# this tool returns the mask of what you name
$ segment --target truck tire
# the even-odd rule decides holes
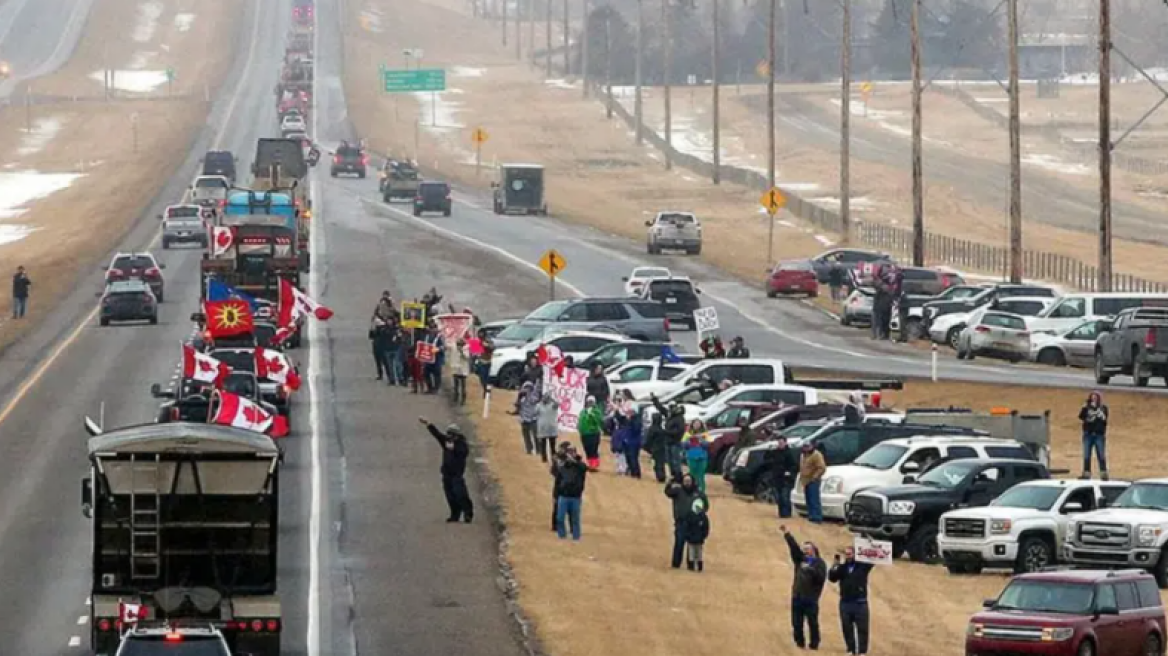
[[[151,316],[148,321],[150,325],[157,325],[158,321],[158,318],[156,314],[152,316]]]
[[[700,245],[694,248],[690,249],[689,248],[688,254],[691,255],[696,256],[701,254],[702,248]]]
[[[1145,387],[1147,386],[1151,376],[1146,364],[1146,357],[1142,352],[1138,352],[1133,355],[1132,372],[1132,376],[1135,386],[1140,387]]]
[[[1145,639],[1142,653],[1146,656],[1163,656],[1163,643],[1159,636],[1151,632]]]
[[[366,177],[366,172],[365,170],[361,170],[358,174],[359,179],[365,179]]]
[[[938,527],[932,524],[928,524],[918,528],[910,534],[905,546],[907,553],[912,561],[931,564],[939,560],[939,552],[937,543]]]
[[[1018,574],[1035,572],[1054,565],[1056,561],[1056,555],[1052,540],[1046,537],[1035,535],[1022,538],[1014,566],[1014,572]]]
[[[1091,638],[1084,638],[1081,642],[1076,652],[1076,656],[1096,656],[1095,644]]]
[[[110,320],[107,318],[101,318],[100,321],[100,325],[104,327],[108,327],[110,324]]]
[[[945,567],[950,575],[979,575],[983,569],[981,565],[977,563],[970,563],[958,562],[946,560]]]
[[[1111,375],[1107,373],[1104,367],[1101,352],[1096,351],[1094,359],[1094,372],[1096,383],[1102,385],[1108,385],[1111,378]]]
[[[1157,563],[1153,568],[1151,572],[1155,578],[1158,586],[1162,590],[1168,589],[1168,547],[1164,547],[1161,551],[1160,557]]]

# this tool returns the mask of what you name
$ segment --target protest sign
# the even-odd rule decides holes
[[[470,333],[471,328],[473,324],[473,316],[469,314],[441,314],[433,317],[438,326],[444,340],[446,344],[451,345],[456,344],[458,340],[466,338]]]
[[[416,350],[415,354],[418,361],[424,364],[433,364],[436,360],[436,350],[435,345],[427,342],[418,342],[416,345]]]
[[[420,329],[425,327],[425,316],[426,306],[421,303],[412,303],[406,302],[402,304],[401,321],[402,327],[408,329]]]
[[[868,563],[874,565],[893,565],[893,549],[892,542],[869,539],[858,535],[854,541],[855,558],[856,562]]]
[[[544,365],[544,372],[543,393],[552,396],[559,404],[558,425],[561,431],[575,432],[579,415],[582,413],[587,395],[586,385],[589,374],[588,370],[576,368],[563,368],[560,376],[556,375],[554,366]]]
[[[713,332],[719,330],[719,323],[717,313],[715,307],[705,307],[694,310],[695,328],[696,332],[700,335],[707,332]]]
[[[481,356],[486,352],[482,340],[478,338],[473,338],[468,341],[468,346],[469,354],[474,357]]]

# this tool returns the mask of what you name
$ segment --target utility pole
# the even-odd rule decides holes
[[[719,75],[720,45],[719,0],[712,0],[712,18],[713,22],[712,29],[713,42],[712,53],[712,97],[713,145],[712,162],[713,166],[712,181],[715,185],[720,184],[720,101],[719,92],[720,88]]]
[[[553,0],[546,0],[546,26],[545,35],[546,39],[545,54],[545,79],[550,79],[552,75],[552,48],[553,12]]]
[[[666,146],[665,153],[665,170],[671,170],[673,164],[672,160],[671,85],[673,51],[672,36],[672,21],[673,17],[670,5],[670,0],[662,0],[662,9],[664,29],[664,77],[663,82],[664,104],[664,130]]]
[[[768,128],[767,135],[768,191],[774,188],[776,183],[775,138],[775,81],[776,47],[775,41],[776,5],[777,0],[769,0],[768,41],[767,80],[767,124]],[[773,248],[775,217],[769,215],[767,262],[768,267],[774,262],[773,253]]]
[[[912,0],[910,24],[912,84],[912,164],[913,222],[913,240],[912,251],[913,265],[919,267],[924,266],[925,255],[924,250],[924,220],[922,166],[921,61],[919,23],[919,17],[921,0]]]
[[[606,100],[606,117],[611,120],[614,112],[613,104],[612,81],[611,33],[611,22],[612,10],[610,6],[606,11],[605,18],[605,78]]]
[[[581,33],[582,37],[581,52],[581,60],[582,94],[585,99],[590,96],[590,88],[589,45],[591,40],[590,19],[590,11],[589,0],[582,0],[582,12],[583,19]]]
[[[535,0],[529,0],[527,17],[528,31],[528,42],[530,65],[536,67],[536,49],[535,45],[536,41],[535,28],[536,6]]]
[[[1110,0],[1099,0],[1099,157],[1100,191],[1099,257],[1097,291],[1109,293],[1112,289],[1112,219],[1111,196],[1111,151],[1110,122],[1111,114],[1110,81],[1111,76],[1110,55],[1112,50],[1110,19]]]
[[[505,48],[508,42],[508,36],[507,31],[508,27],[507,14],[507,8],[508,0],[498,0],[501,5],[501,14],[502,36],[502,44]]]
[[[790,53],[789,49],[790,39],[790,23],[788,11],[787,0],[781,0],[783,35],[782,43],[783,49],[784,75],[789,80],[791,72]]]
[[[635,90],[634,107],[636,144],[639,146],[643,144],[643,114],[642,97],[644,46],[643,36],[645,19],[643,6],[644,0],[637,0],[637,21],[635,67]]]
[[[570,29],[569,20],[570,16],[569,9],[569,0],[563,0],[563,12],[562,17],[563,23],[562,27],[563,31],[564,49],[563,57],[564,63],[564,76],[567,77],[571,75],[570,58],[571,49],[570,44]]]
[[[515,35],[515,52],[517,60],[522,61],[521,40],[522,19],[523,14],[522,9],[522,0],[517,0],[516,5],[516,14],[514,19]],[[534,0],[526,0],[530,3]]]
[[[1021,173],[1020,156],[1021,149],[1018,44],[1018,0],[1008,0],[1009,78],[1009,130],[1010,152],[1010,192],[1009,211],[1010,233],[1010,281],[1017,284],[1022,282],[1023,274]]]
[[[848,244],[850,240],[850,109],[851,87],[851,0],[842,0],[842,15],[841,72],[841,95],[840,188],[840,207],[841,233],[844,244]]]

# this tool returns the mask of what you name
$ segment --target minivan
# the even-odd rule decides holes
[[[1054,334],[1091,319],[1104,319],[1113,317],[1125,309],[1141,307],[1168,307],[1168,294],[1160,293],[1127,293],[1072,293],[1063,296],[1038,316],[1027,319],[1027,325],[1030,331]]]

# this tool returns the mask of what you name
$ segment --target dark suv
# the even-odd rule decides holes
[[[922,474],[915,482],[858,492],[845,507],[846,522],[851,532],[878,539],[892,541],[894,558],[906,552],[916,562],[937,562],[940,558],[937,542],[940,518],[943,513],[956,507],[983,507],[1014,485],[1023,482],[1052,477],[1046,467],[1037,461],[1018,459],[993,458],[939,461]]]
[[[1164,653],[1165,635],[1165,613],[1155,578],[1141,570],[1080,570],[1021,574],[1012,578],[998,598],[984,601],[984,610],[972,616],[968,625],[965,650],[966,656],[1019,656],[1032,654],[1050,656],[1158,656]]]
[[[666,316],[669,320],[671,325],[683,324],[688,326],[690,330],[696,330],[696,320],[693,312],[701,308],[701,303],[698,297],[701,291],[689,278],[662,278],[648,280],[642,288],[640,298],[658,302],[664,305]]]
[[[134,321],[145,321],[152,325],[157,324],[158,320],[157,301],[149,286],[141,280],[117,280],[109,283],[101,296],[99,321],[101,326],[108,326],[111,322]]]
[[[645,341],[669,341],[669,322],[664,304],[648,300],[619,297],[588,297],[547,302],[523,319],[524,323],[544,322],[551,323],[570,323],[578,330],[591,330],[587,326],[591,324],[613,328],[634,339]]]
[[[452,209],[451,186],[445,182],[429,181],[423,181],[418,186],[417,194],[414,199],[414,207],[413,212],[414,216],[420,216],[425,212],[441,212],[444,216],[451,217]]]
[[[236,158],[231,151],[207,151],[202,160],[202,175],[218,175],[226,177],[233,186],[236,181]]]

